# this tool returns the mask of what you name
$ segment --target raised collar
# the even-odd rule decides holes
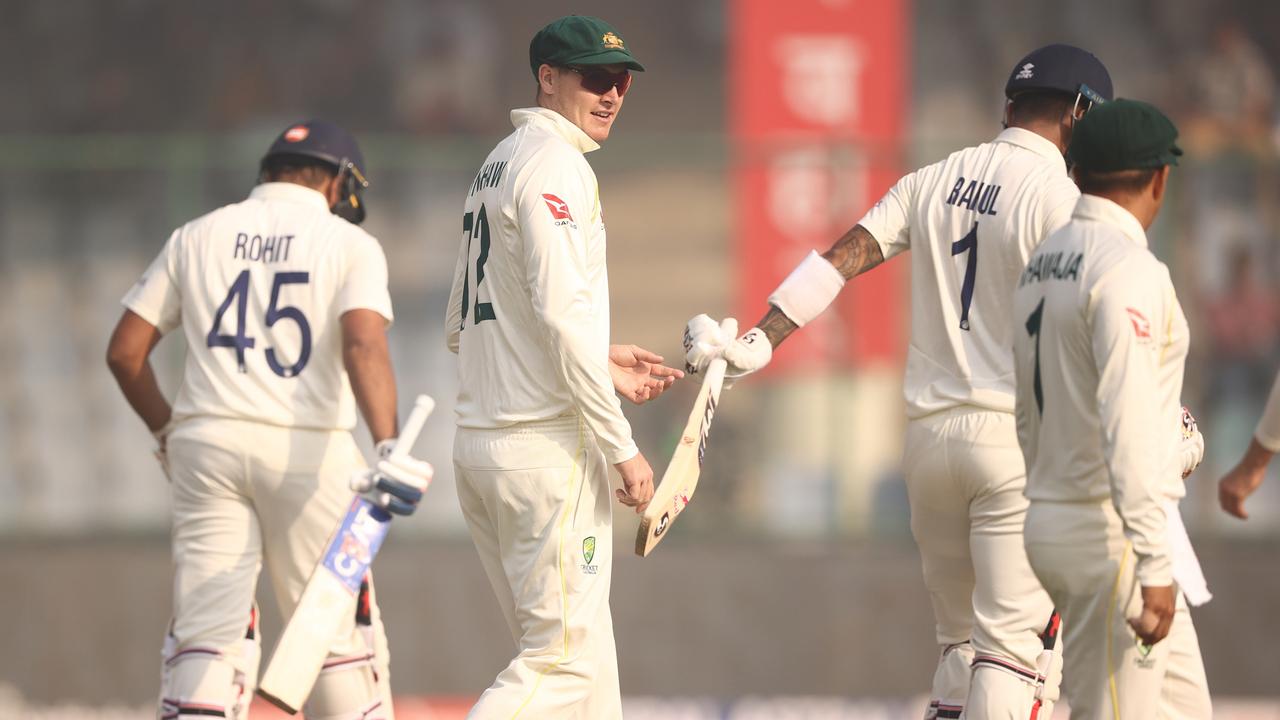
[[[279,200],[312,205],[317,208],[326,211],[330,210],[325,196],[317,190],[290,182],[267,182],[255,186],[250,193],[250,198],[262,200]]]
[[[1073,218],[1100,222],[1116,228],[1137,245],[1144,248],[1148,247],[1147,236],[1141,224],[1133,214],[1113,201],[1103,197],[1084,193],[1079,199],[1073,213]]]
[[[994,142],[1004,142],[1021,147],[1044,157],[1049,160],[1054,161],[1066,172],[1066,164],[1062,153],[1056,145],[1046,138],[1034,132],[1019,127],[1010,127],[1005,129],[995,138]]]
[[[512,125],[518,128],[526,124],[534,124],[552,131],[561,137],[584,154],[599,149],[600,145],[588,136],[583,130],[556,111],[541,107],[513,109],[510,114]]]

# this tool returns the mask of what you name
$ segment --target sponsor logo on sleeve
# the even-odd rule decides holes
[[[558,221],[566,221],[573,222],[573,218],[571,214],[567,203],[554,194],[544,193],[542,197],[548,208],[553,218]]]
[[[1131,307],[1126,308],[1136,337],[1141,341],[1151,340],[1151,328],[1150,323],[1144,315],[1139,311]]]

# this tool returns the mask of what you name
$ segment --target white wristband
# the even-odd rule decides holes
[[[800,327],[804,326],[822,313],[835,299],[845,284],[845,278],[832,264],[815,251],[811,251],[805,258],[768,298],[768,302],[777,308]]]

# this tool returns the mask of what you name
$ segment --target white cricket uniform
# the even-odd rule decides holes
[[[1198,565],[1172,548],[1186,539],[1176,508],[1184,492],[1180,457],[1181,390],[1190,334],[1166,267],[1149,252],[1143,227],[1131,213],[1106,198],[1086,194],[1079,200],[1070,223],[1045,241],[1022,274],[1014,299],[1018,435],[1028,468],[1026,546],[1031,565],[1064,617],[1064,687],[1074,718],[1209,718],[1211,711],[1205,674],[1184,592],[1197,583]],[[1152,648],[1140,647],[1125,619],[1141,614],[1141,586],[1164,586],[1179,583],[1177,610],[1169,636]]]
[[[1025,719],[1038,701],[1046,718],[1057,695],[1056,671],[1041,639],[1054,610],[1027,563],[1022,545],[1025,473],[1015,438],[1011,298],[1018,274],[1039,241],[1066,222],[1079,193],[1068,176],[1060,149],[1046,138],[1021,128],[1008,128],[993,141],[953,153],[948,158],[904,176],[859,222],[877,241],[885,259],[911,249],[911,330],[904,387],[908,415],[904,467],[912,514],[912,530],[921,551],[925,583],[931,594],[941,652],[929,713],[940,718],[959,717],[967,702],[967,717]]]
[[[247,200],[220,208],[177,229],[122,304],[163,333],[181,327],[188,346],[183,377],[173,408],[174,427],[167,441],[173,495],[175,578],[173,623],[166,644],[162,715],[184,718],[183,710],[215,710],[226,705],[227,692],[251,694],[256,683],[257,645],[244,643],[246,610],[252,605],[258,574],[265,559],[281,616],[288,618],[329,536],[352,500],[348,475],[366,466],[350,432],[356,421],[355,403],[342,360],[341,314],[367,308],[392,321],[385,256],[375,238],[332,213],[320,192],[293,183],[267,183],[256,186]],[[385,635],[375,603],[370,616],[357,626],[356,618],[336,637],[329,662],[307,704],[308,718],[391,717]],[[240,690],[231,689],[233,676],[241,676]]]
[[[605,232],[596,179],[583,154],[599,148],[581,129],[553,110],[533,108],[512,110],[511,119],[516,129],[488,155],[467,194],[461,245],[446,320],[447,345],[459,354],[460,385],[454,458],[460,504],[519,651],[482,697],[469,715],[476,718],[553,718],[605,720],[622,716],[608,594],[611,582],[612,524],[608,466],[634,457],[638,453],[608,372],[609,312]]]

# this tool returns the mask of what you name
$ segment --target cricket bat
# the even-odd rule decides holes
[[[345,618],[354,617],[356,600],[362,581],[390,526],[391,515],[364,497],[357,496],[337,527],[312,573],[275,649],[258,688],[259,695],[290,714],[296,714],[309,695],[320,672],[337,629]],[[393,450],[392,457],[402,457],[409,454],[427,418],[434,407],[434,400],[426,395],[419,395]]]
[[[642,517],[637,534],[635,552],[642,557],[648,556],[667,533],[671,525],[691,500],[697,485],[712,421],[723,385],[727,362],[719,356],[710,363],[679,442],[656,490],[653,498]],[[730,318],[722,322],[721,329],[727,339],[737,337],[737,320]]]

